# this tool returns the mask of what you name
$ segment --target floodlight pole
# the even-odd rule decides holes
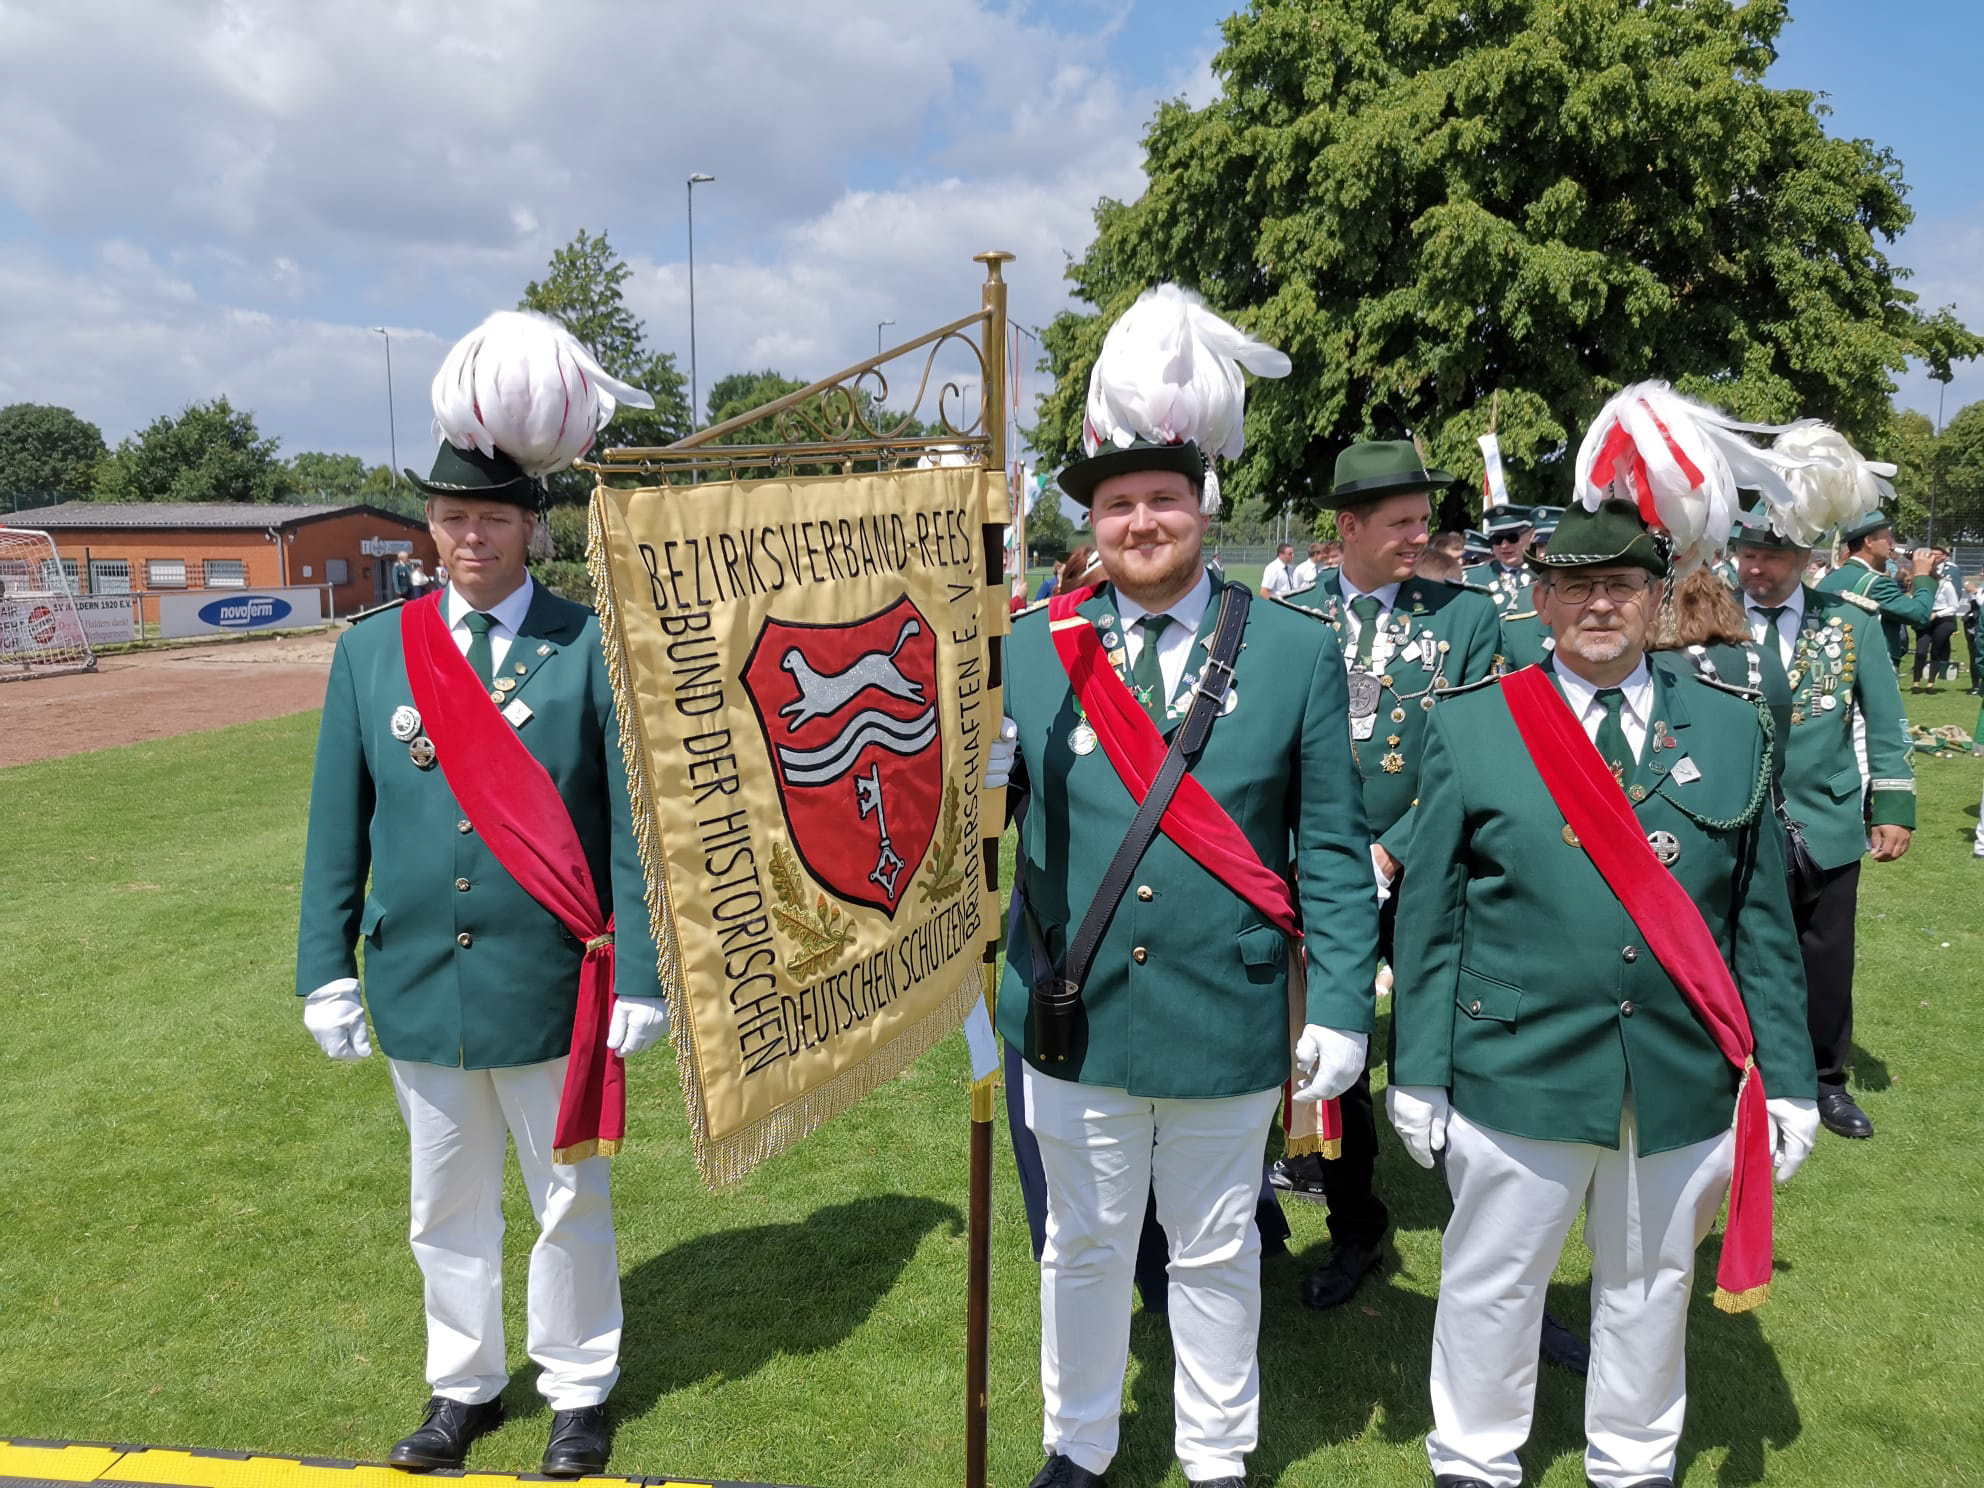
[[[693,219],[693,192],[695,185],[714,182],[714,176],[703,172],[690,174],[686,181],[687,204],[688,281],[689,291],[691,375],[691,434],[700,427],[696,332]],[[697,472],[692,469],[691,476],[692,484],[698,480]]]
[[[389,432],[392,467],[391,474],[395,486],[401,477],[397,458],[396,439],[396,416],[394,405],[393,385],[390,350],[390,335],[387,327],[379,326],[372,328],[385,339],[386,378],[388,386]]]

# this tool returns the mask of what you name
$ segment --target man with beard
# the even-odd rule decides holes
[[[1816,873],[1793,904],[1808,989],[1807,1016],[1818,1086],[1820,1119],[1828,1130],[1847,1138],[1871,1138],[1874,1125],[1847,1091],[1845,1062],[1850,1053],[1857,894],[1862,854],[1871,848],[1874,862],[1894,862],[1907,852],[1915,819],[1915,785],[1906,747],[1898,678],[1884,658],[1874,616],[1855,593],[1835,594],[1800,583],[1810,552],[1767,524],[1738,527],[1733,548],[1745,614],[1766,668],[1776,667],[1791,695],[1790,732],[1781,742],[1786,816],[1799,824]],[[1865,797],[1855,748],[1855,717],[1862,719],[1872,791]]]
[[[1041,1372],[1046,1460],[1033,1488],[1095,1488],[1116,1454],[1129,1336],[1133,1260],[1149,1196],[1168,1239],[1176,1452],[1189,1482],[1239,1488],[1259,1433],[1260,1242],[1253,1222],[1265,1140],[1292,1064],[1301,1102],[1331,1098],[1364,1068],[1377,917],[1366,828],[1347,738],[1344,670],[1334,634],[1313,617],[1214,581],[1204,564],[1206,455],[1241,451],[1240,363],[1261,375],[1284,375],[1288,359],[1215,318],[1196,298],[1167,285],[1146,293],[1109,332],[1091,381],[1084,457],[1061,474],[1061,485],[1088,510],[1107,582],[1085,596],[1069,593],[1017,619],[1006,647],[1006,718],[985,779],[1028,796],[1017,852],[1014,923],[998,1005],[999,1032],[1025,1055],[1024,1108],[1047,1181],[1047,1226],[1041,1262]],[[1187,344],[1182,364],[1230,371],[1177,387],[1144,348]],[[1293,937],[1305,932],[1309,971],[1303,1007],[1291,1018],[1289,979]]]
[[[1495,601],[1473,587],[1418,578],[1416,568],[1429,539],[1431,492],[1452,483],[1451,474],[1424,468],[1410,440],[1355,443],[1338,456],[1330,496],[1343,546],[1342,568],[1322,571],[1315,587],[1292,594],[1287,602],[1320,613],[1337,633],[1348,673],[1351,747],[1358,764],[1380,895],[1389,901],[1407,853],[1426,729],[1437,701],[1448,691],[1489,677],[1501,646]],[[1272,1176],[1277,1187],[1327,1197],[1331,1253],[1305,1280],[1302,1297],[1310,1308],[1329,1309],[1347,1301],[1381,1258],[1390,1215],[1372,1186],[1378,1148],[1368,1069],[1342,1097],[1342,1151],[1335,1159],[1300,1152],[1281,1159]],[[1379,953],[1390,960],[1391,902],[1380,914]]]
[[[1512,1488],[1533,1412],[1537,1331],[1552,1270],[1581,1208],[1592,1261],[1593,1313],[1584,1472],[1595,1488],[1671,1488],[1685,1403],[1685,1331],[1696,1253],[1740,1164],[1719,1276],[1727,1308],[1757,1306],[1770,1273],[1768,1221],[1747,1196],[1766,1186],[1774,1148],[1780,1182],[1804,1159],[1816,1130],[1800,973],[1785,886],[1782,842],[1769,807],[1770,743],[1754,699],[1643,652],[1669,561],[1629,500],[1567,513],[1548,557],[1534,560],[1538,604],[1557,644],[1545,665],[1448,697],[1431,717],[1408,871],[1401,882],[1390,1117],[1414,1159],[1430,1169],[1442,1150],[1455,1208],[1445,1232],[1431,1371],[1434,1427],[1426,1442],[1436,1488]]]

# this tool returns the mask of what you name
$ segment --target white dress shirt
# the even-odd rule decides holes
[[[1781,664],[1789,669],[1805,608],[1802,586],[1795,588],[1786,602],[1784,612],[1776,617],[1778,653]],[[1753,642],[1763,644],[1769,620],[1762,612],[1763,608],[1755,599],[1745,595],[1745,611]]]
[[[1292,579],[1293,589],[1298,590],[1313,585],[1319,571],[1319,564],[1314,559],[1305,559],[1293,569]]]
[[[1202,570],[1197,583],[1182,599],[1162,612],[1174,622],[1164,630],[1158,641],[1158,663],[1164,683],[1166,704],[1177,696],[1199,628],[1211,598],[1210,575]],[[1118,590],[1115,597],[1118,614],[1122,623],[1124,646],[1129,667],[1134,668],[1144,644],[1144,632],[1136,623],[1150,612]]]
[[[492,656],[492,675],[502,669],[512,641],[518,633],[530,606],[534,591],[533,581],[526,572],[523,583],[508,596],[487,610],[493,621],[488,633]],[[466,624],[466,617],[475,610],[451,582],[446,591],[444,603],[451,636],[465,657],[474,635]]]
[[[1648,729],[1653,702],[1654,684],[1646,661],[1642,658],[1634,672],[1618,685],[1624,693],[1620,722],[1635,763],[1641,758]],[[1559,658],[1554,667],[1555,676],[1568,704],[1579,719],[1588,737],[1595,743],[1597,730],[1606,710],[1597,700],[1598,688],[1572,671]]]
[[[1395,606],[1401,583],[1394,581],[1370,591],[1362,590],[1350,580],[1346,572],[1339,570],[1338,580],[1345,604],[1343,615],[1345,628],[1342,648],[1346,659],[1354,656],[1361,638],[1362,626],[1358,617],[1349,607],[1351,601],[1367,595],[1378,600],[1380,607],[1375,623],[1382,627]]]
[[[1263,574],[1262,591],[1270,597],[1286,596],[1296,587],[1293,575],[1294,566],[1277,558],[1266,564]]]

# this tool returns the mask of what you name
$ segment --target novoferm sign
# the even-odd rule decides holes
[[[157,594],[161,637],[179,637],[285,628],[313,627],[324,623],[324,591],[314,587],[287,587],[261,590],[206,590]]]

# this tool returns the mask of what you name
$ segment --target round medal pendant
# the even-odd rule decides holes
[[[394,710],[390,720],[390,730],[393,738],[400,742],[409,742],[421,732],[421,719],[417,710],[410,705],[402,705]]]
[[[1819,699],[1819,705],[1825,711],[1830,712],[1835,710],[1839,704],[1836,695],[1826,694]]]
[[[424,735],[420,735],[409,742],[409,755],[413,763],[422,770],[432,769],[436,759],[436,751],[430,739]]]
[[[1681,851],[1679,840],[1673,833],[1665,830],[1657,830],[1648,834],[1647,841],[1657,860],[1665,867],[1670,867],[1677,861]]]
[[[1353,671],[1348,674],[1349,712],[1352,718],[1370,717],[1375,711],[1381,695],[1381,684],[1376,677],[1367,672]]]
[[[1067,742],[1072,752],[1078,755],[1087,755],[1095,750],[1098,742],[1096,734],[1086,722],[1077,725],[1070,733]]]

